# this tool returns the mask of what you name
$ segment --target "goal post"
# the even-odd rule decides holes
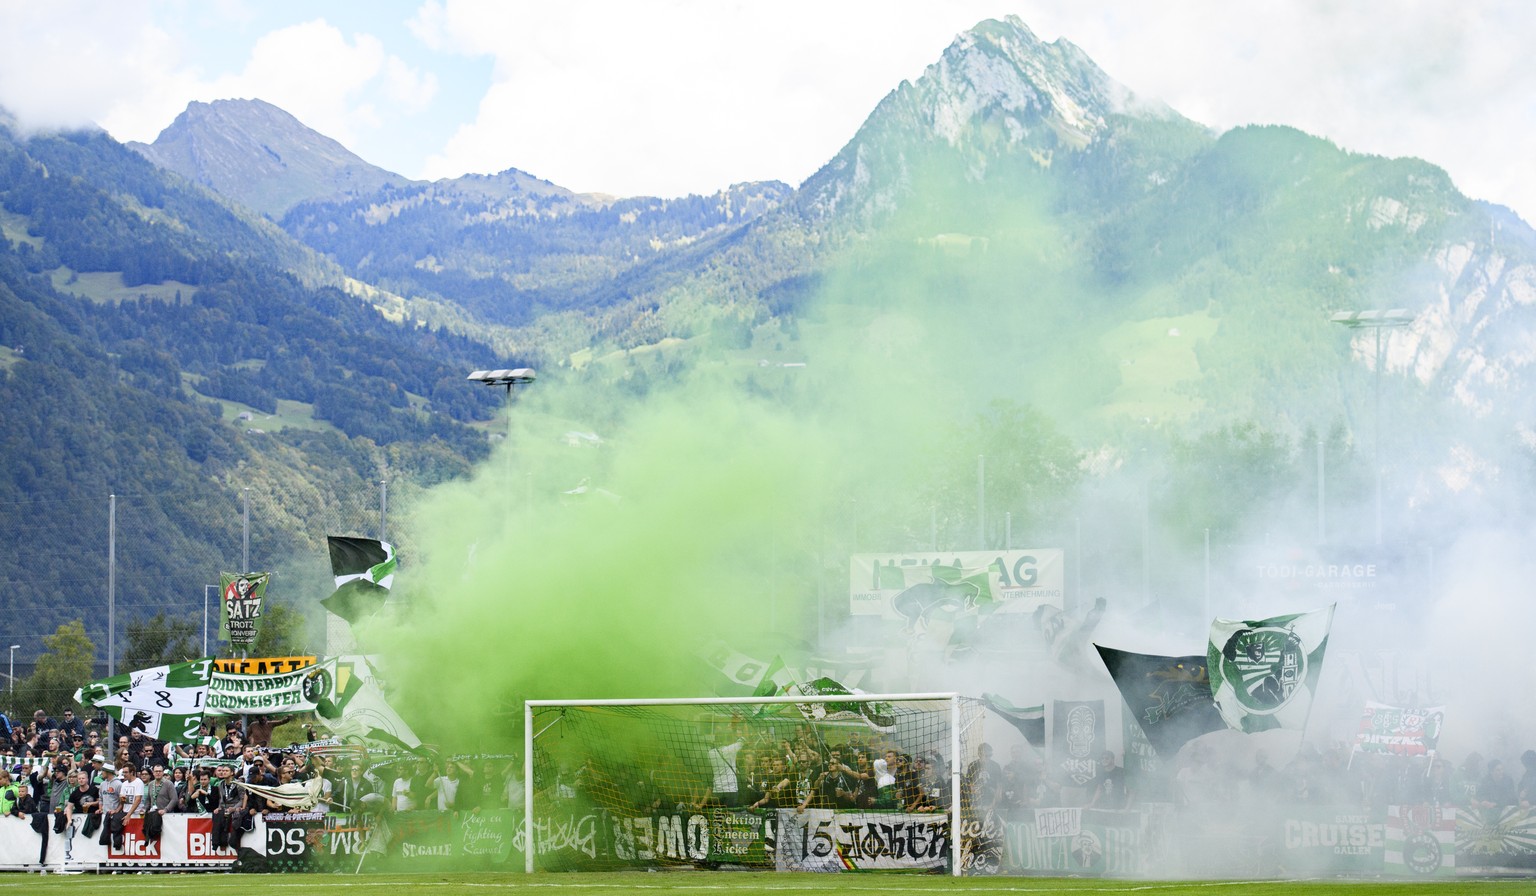
[[[748,868],[767,870],[893,870],[962,872],[963,770],[981,742],[981,703],[947,692],[643,699],[527,700],[524,721],[524,870],[597,870],[647,867]]]

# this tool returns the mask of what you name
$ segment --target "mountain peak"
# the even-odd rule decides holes
[[[1176,114],[1162,103],[1140,101],[1128,88],[1108,76],[1084,51],[1064,39],[1042,42],[1018,17],[1012,15],[1002,20],[986,20],[957,38],[915,84],[903,85],[917,113],[926,117],[934,134],[957,147],[980,132],[999,127],[1010,145],[1025,144],[1048,150],[1054,144],[1078,149],[1093,140],[1113,114],[1134,114],[1151,117],[1167,117]]]
[[[806,183],[811,202],[825,211],[853,199],[871,209],[889,207],[902,183],[908,179],[914,155],[936,150],[955,154],[974,180],[984,180],[988,169],[1007,156],[1026,156],[1031,163],[1047,169],[1057,153],[1083,149],[1105,132],[1112,117],[1177,118],[1177,113],[1161,102],[1144,100],[1106,74],[1084,51],[1064,39],[1043,42],[1016,15],[1000,20],[987,20],[959,35],[917,81],[905,82],[885,97],[842,152]]]
[[[260,99],[227,99],[206,103],[193,101],[151,144],[129,143],[130,147],[154,163],[275,218],[303,201],[367,195],[386,185],[407,183],[406,179],[365,162],[336,141],[309,128],[287,112]]]

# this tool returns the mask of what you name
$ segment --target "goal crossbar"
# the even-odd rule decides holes
[[[564,700],[548,699],[528,699],[524,707],[524,817],[525,873],[534,874],[536,855],[534,813],[535,802],[534,747],[537,734],[534,729],[534,712],[538,709],[569,707],[719,706],[727,705],[744,706],[846,703],[948,702],[950,712],[950,742],[949,859],[952,876],[961,876],[960,848],[961,830],[961,789],[963,758],[961,754],[960,694],[956,692],[915,692],[917,693],[787,695],[732,698],[728,697],[682,698],[619,698]]]

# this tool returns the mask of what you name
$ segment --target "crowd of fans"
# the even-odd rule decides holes
[[[1478,751],[1466,755],[1458,767],[1442,756],[1409,756],[1352,751],[1349,745],[1337,745],[1324,751],[1307,744],[1285,766],[1273,767],[1266,753],[1258,750],[1248,768],[1239,766],[1196,744],[1174,778],[1174,801],[1185,804],[1251,800],[1283,803],[1352,806],[1379,812],[1391,805],[1430,804],[1477,810],[1536,807],[1536,750],[1527,750],[1518,758],[1524,772],[1516,779],[1502,759],[1485,759]]]
[[[257,813],[291,813],[297,784],[317,796],[314,812],[478,811],[522,805],[521,761],[506,756],[428,760],[409,753],[386,758],[317,740],[312,728],[296,746],[270,747],[273,720],[228,718],[219,737],[206,725],[202,743],[160,742],[133,728],[108,736],[101,720],[84,721],[68,710],[56,721],[39,709],[26,725],[0,720],[10,743],[0,770],[0,813],[29,820],[46,853],[48,837],[80,821],[76,831],[121,848],[126,820],[140,817],[145,838],[157,839],[166,813],[211,814],[215,847],[235,847]],[[1499,760],[1471,753],[1457,767],[1442,758],[1353,753],[1345,744],[1323,751],[1306,745],[1289,763],[1274,767],[1263,750],[1237,761],[1197,742],[1188,746],[1165,778],[1130,782],[1111,752],[1101,754],[1094,777],[1083,785],[1053,774],[1041,754],[1019,743],[1001,765],[983,743],[961,770],[961,799],[965,811],[1017,818],[1029,810],[1064,806],[1121,809],[1147,801],[1187,807],[1215,804],[1354,806],[1378,813],[1395,804],[1437,804],[1467,809],[1536,808],[1536,749],[1522,753],[1518,778]],[[698,810],[713,807],[760,809],[859,809],[940,812],[949,810],[952,766],[939,750],[908,752],[873,733],[848,729],[830,741],[814,727],[754,727],[750,738],[734,723],[685,747],[657,745],[628,757],[588,758],[572,771],[536,775],[536,785],[558,798],[581,798],[612,809],[647,813]],[[279,792],[269,797],[238,782]]]
[[[201,813],[213,816],[213,846],[238,847],[242,833],[251,829],[254,815],[293,812],[299,784],[318,795],[318,802],[304,811],[350,813],[429,809],[458,812],[515,806],[521,803],[520,761],[507,757],[426,760],[410,753],[379,759],[358,748],[325,744],[307,724],[303,742],[278,749],[269,746],[274,721],[257,716],[247,726],[236,716],[224,722],[222,736],[207,722],[200,743],[169,743],[99,720],[82,721],[69,710],[57,721],[39,709],[25,726],[0,717],[9,745],[0,768],[0,815],[22,817],[41,835],[40,863],[46,854],[48,837],[71,828],[121,850],[127,820],[141,817],[144,838],[158,841],[166,813]],[[268,796],[239,782],[276,792]],[[118,727],[115,739],[105,732]]]
[[[1081,782],[1054,772],[1041,753],[1023,744],[1012,745],[1007,763],[994,761],[990,745],[983,744],[961,771],[961,800],[965,810],[1021,819],[1036,808],[1079,807],[1122,810],[1150,802],[1185,807],[1225,804],[1349,806],[1382,814],[1390,804],[1436,804],[1467,809],[1536,808],[1536,750],[1520,756],[1521,774],[1511,774],[1504,761],[1472,753],[1456,768],[1446,759],[1352,752],[1347,744],[1321,751],[1309,745],[1283,766],[1273,766],[1263,749],[1237,760],[1196,741],[1158,776],[1130,776],[1110,751],[1099,754],[1093,777]],[[747,738],[734,725],[724,738],[702,735],[697,743],[658,744],[625,756],[590,756],[574,766],[548,775],[536,769],[536,784],[559,798],[576,798],[617,811],[647,813],[698,810],[713,807],[760,809],[885,809],[921,812],[949,810],[951,765],[939,751],[906,752],[872,734],[853,732],[831,742],[810,726],[776,733],[761,726]]]
[[[750,741],[733,722],[723,735],[684,744],[659,744],[634,756],[588,756],[573,770],[566,769],[553,777],[536,774],[536,785],[551,790],[556,798],[578,798],[610,809],[643,813],[699,810],[714,807],[758,809],[871,809],[942,813],[950,807],[952,765],[938,750],[907,751],[874,735],[855,730],[840,732],[831,742],[810,725],[795,728],[756,726]],[[988,759],[968,765],[962,779],[962,800],[993,800],[1002,780],[988,748]]]

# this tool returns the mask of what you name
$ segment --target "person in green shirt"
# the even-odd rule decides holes
[[[16,808],[19,798],[17,787],[13,782],[9,771],[5,769],[0,769],[0,817],[17,814]]]

